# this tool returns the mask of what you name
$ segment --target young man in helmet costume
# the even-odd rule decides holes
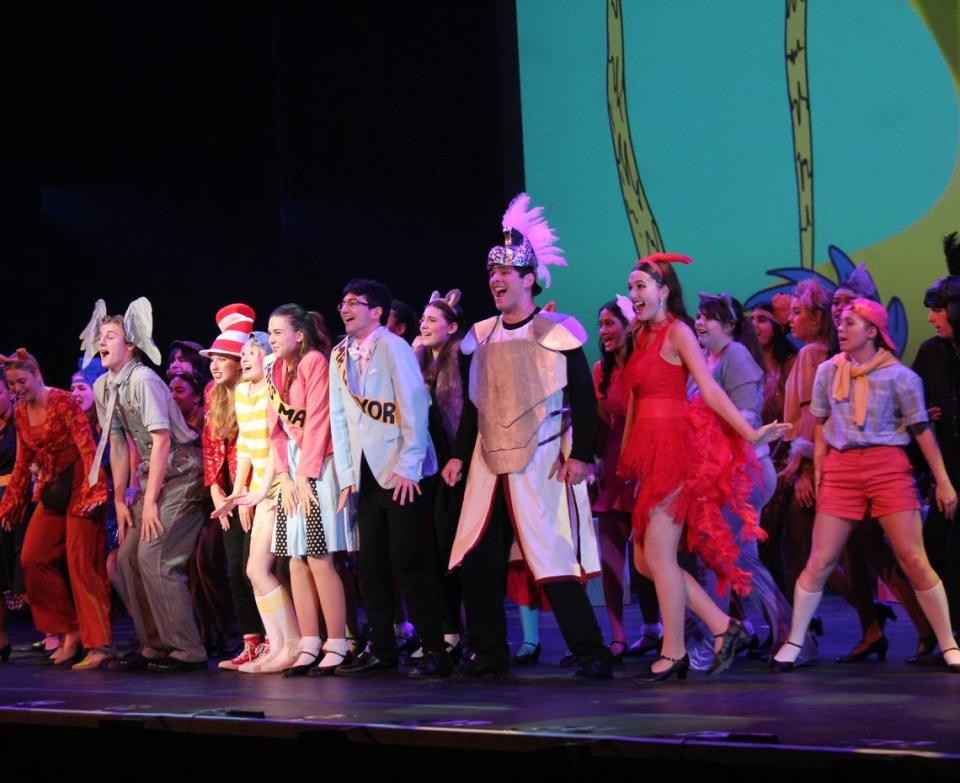
[[[463,592],[469,645],[475,656],[463,668],[468,677],[504,673],[509,663],[503,598],[507,560],[522,558],[548,598],[569,649],[577,656],[579,677],[610,678],[612,662],[584,588],[586,579],[601,572],[585,480],[590,473],[596,412],[591,373],[582,346],[588,337],[580,324],[570,316],[542,311],[533,300],[541,290],[537,277],[549,285],[548,264],[566,265],[552,230],[524,193],[513,200],[503,218],[504,242],[488,253],[489,286],[499,314],[475,324],[461,343],[461,351],[471,356],[469,403],[465,408],[453,457],[443,469],[443,479],[451,485],[460,480],[465,454],[473,452],[462,509],[449,567],[462,566]],[[475,443],[468,442],[471,432],[477,432]]]

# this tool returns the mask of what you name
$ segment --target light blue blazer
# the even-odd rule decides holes
[[[437,458],[428,430],[429,393],[412,349],[406,341],[380,326],[371,343],[371,354],[361,383],[359,363],[351,359],[346,348],[349,337],[335,347],[330,362],[330,421],[336,471],[341,487],[359,486],[361,456],[365,457],[372,473],[382,488],[391,489],[396,480],[387,481],[391,473],[418,481],[437,472]],[[337,358],[341,353],[350,386],[361,397],[372,401],[368,407],[373,416],[365,413],[344,384]]]

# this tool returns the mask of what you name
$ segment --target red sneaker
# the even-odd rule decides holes
[[[243,647],[238,655],[232,659],[220,661],[218,665],[218,669],[234,671],[244,664],[254,660],[259,656],[259,651],[263,646],[259,635],[244,636],[244,642]]]

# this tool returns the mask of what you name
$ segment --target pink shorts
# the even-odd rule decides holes
[[[821,481],[818,494],[817,511],[846,519],[859,520],[869,517],[878,518],[901,511],[919,510],[921,506],[910,463],[904,449],[892,446],[874,446],[843,451],[829,450],[821,469]]]

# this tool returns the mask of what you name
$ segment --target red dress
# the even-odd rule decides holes
[[[627,395],[623,382],[626,368],[613,367],[605,394],[601,394],[602,364],[597,361],[593,371],[594,389],[598,404],[598,413],[602,426],[598,428],[598,453],[602,460],[602,469],[597,481],[597,494],[592,504],[593,513],[618,512],[630,512],[634,505],[634,481],[619,476],[617,471],[626,419]]]
[[[624,387],[632,402],[632,426],[621,453],[619,471],[623,476],[637,478],[639,489],[632,515],[635,542],[642,542],[650,512],[670,498],[668,512],[677,524],[685,524],[685,546],[717,574],[721,592],[729,585],[742,596],[750,592],[751,574],[735,566],[740,550],[720,510],[726,505],[745,521],[741,536],[750,540],[765,536],[756,523],[756,513],[747,502],[752,485],[751,469],[756,469],[756,460],[751,446],[726,424],[697,396],[693,402],[686,401],[687,368],[667,362],[660,354],[669,326],[657,331],[647,347],[642,347],[646,333],[640,332],[625,371]]]

